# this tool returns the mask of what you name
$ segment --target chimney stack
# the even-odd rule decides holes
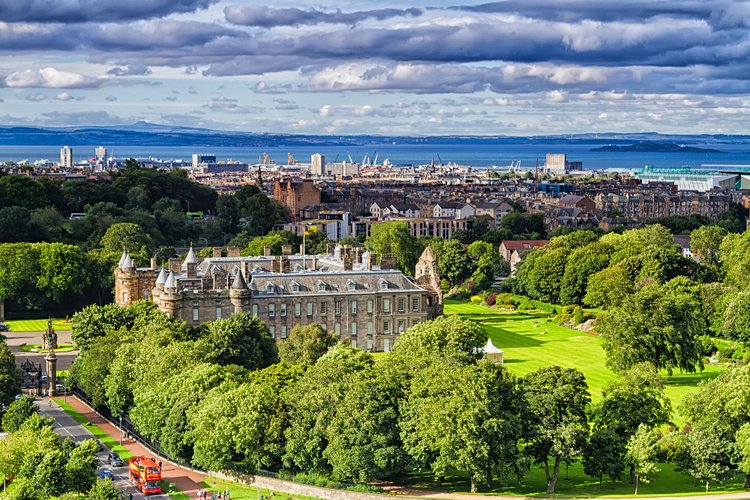
[[[386,270],[391,270],[396,269],[396,259],[395,255],[391,254],[382,254],[380,261],[380,265],[381,269]]]
[[[240,247],[232,246],[231,247],[227,247],[227,257],[240,257],[241,255],[241,251]]]
[[[220,247],[213,247],[213,256],[214,258],[218,258],[222,257],[222,248]]]
[[[170,258],[168,262],[169,267],[169,271],[173,273],[179,273],[181,270],[181,262],[179,258]]]
[[[150,261],[150,267],[152,270],[156,270],[157,268],[157,262],[155,258],[151,258]]]
[[[282,255],[287,256],[292,254],[292,245],[288,244],[284,244],[286,245],[282,245]]]
[[[264,245],[263,250],[263,255],[267,257],[271,256],[272,254],[270,245]]]

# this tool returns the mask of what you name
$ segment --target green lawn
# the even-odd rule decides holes
[[[69,404],[63,400],[57,399],[52,400],[80,424],[84,425],[87,429],[109,449],[119,454],[121,458],[125,461],[135,456],[123,446],[119,444],[119,442],[110,436],[98,426],[89,423],[88,419],[78,412]]]
[[[47,352],[47,350],[42,348],[42,344],[25,344],[20,346],[20,352]],[[76,348],[74,344],[66,343],[60,343],[54,352],[69,352],[75,350]]]
[[[205,488],[215,491],[218,489],[222,491],[229,489],[231,499],[238,499],[257,500],[262,496],[268,498],[273,493],[273,500],[313,500],[318,498],[294,494],[291,494],[259,488],[249,485],[225,480],[212,477],[208,477],[200,484]]]
[[[557,493],[552,497],[575,497],[579,498],[600,497],[634,497],[632,485],[626,479],[612,484],[605,475],[603,486],[599,487],[599,482],[584,474],[582,464],[578,462],[570,465],[566,473],[566,468],[562,464],[557,485]],[[696,483],[691,477],[678,471],[670,464],[659,464],[660,470],[648,484],[640,483],[638,496],[677,496],[705,494],[705,485]],[[546,481],[543,469],[535,464],[524,476],[523,484],[506,487],[494,487],[490,489],[483,485],[479,487],[479,493],[487,493],[533,497],[550,497],[544,493],[546,489]],[[419,489],[467,493],[470,489],[469,483],[464,477],[448,476],[440,488],[436,488],[433,475],[426,473],[421,476],[412,476],[406,484]],[[711,486],[709,494],[744,492],[742,479],[739,475],[735,480]]]
[[[603,387],[617,376],[605,364],[605,356],[600,337],[554,324],[547,312],[536,311],[520,312],[514,311],[506,312],[479,304],[445,300],[445,314],[455,313],[479,323],[485,330],[495,346],[505,351],[505,364],[510,371],[517,375],[522,376],[541,367],[555,364],[581,370],[585,375],[594,402],[599,401]],[[666,376],[666,394],[670,397],[675,411],[674,420],[679,426],[683,421],[677,410],[684,396],[695,388],[700,381],[715,377],[724,368],[709,365],[702,373],[675,373],[671,376]]]
[[[11,332],[42,332],[47,331],[48,319],[19,320],[9,320],[5,321]],[[66,319],[53,319],[53,328],[57,331],[67,331],[71,330],[71,325]]]

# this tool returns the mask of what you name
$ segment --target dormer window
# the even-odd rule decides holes
[[[295,267],[295,271],[304,271],[305,269],[305,267],[298,263]]]
[[[325,282],[321,281],[319,281],[318,284],[318,291],[325,291],[327,290],[327,286]]]
[[[253,272],[257,273],[259,272],[263,272],[263,268],[262,268],[258,265],[256,265],[253,270]]]
[[[269,293],[274,293],[275,289],[275,285],[273,283],[269,282],[266,285],[266,291]]]
[[[386,290],[389,288],[389,284],[387,280],[383,279],[382,278],[379,282],[379,288],[382,290]]]
[[[347,281],[347,286],[348,290],[352,291],[356,290],[356,284],[354,281],[350,280]]]
[[[291,290],[294,292],[299,292],[300,290],[300,284],[294,281],[292,281],[291,284]]]

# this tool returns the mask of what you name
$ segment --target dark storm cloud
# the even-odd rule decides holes
[[[208,7],[218,0],[57,0],[5,0],[0,3],[0,20],[7,22],[64,23],[103,22],[112,22],[136,20],[160,17],[175,13],[185,13]]]
[[[422,16],[423,10],[416,8],[403,9],[385,8],[372,10],[351,12],[342,12],[338,10],[334,12],[325,12],[314,9],[305,10],[297,8],[291,8],[277,9],[265,6],[249,6],[233,5],[225,8],[224,12],[227,21],[234,24],[247,26],[271,28],[281,26],[292,26],[326,24],[355,24],[369,19],[382,20],[396,17],[413,16]]]

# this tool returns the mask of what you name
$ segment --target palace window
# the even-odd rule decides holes
[[[398,298],[397,305],[397,309],[399,313],[404,313],[405,311],[405,299],[403,298]]]
[[[258,304],[252,304],[252,309],[251,307],[252,313],[252,315],[256,317],[258,316]]]
[[[335,304],[335,315],[340,315],[341,313],[341,302],[340,300],[336,300],[334,306]]]
[[[307,316],[312,316],[314,311],[314,305],[312,302],[308,302],[306,305],[307,312]]]
[[[350,307],[351,309],[351,314],[356,314],[357,312],[358,307],[358,303],[356,300],[352,300],[351,303]]]
[[[386,313],[390,313],[391,309],[390,304],[390,299],[384,298],[383,301],[382,306],[383,304],[383,312]]]
[[[357,334],[357,323],[352,323],[350,326],[350,332],[352,336],[356,336]]]
[[[372,321],[368,321],[367,324],[367,334],[369,335],[373,334],[373,323]]]
[[[367,313],[372,314],[373,312],[373,300],[371,299],[370,298],[367,302]]]
[[[270,318],[275,317],[276,307],[275,309],[275,304],[269,304],[268,307],[268,317]]]
[[[193,321],[198,321],[199,319],[199,308],[196,306],[194,306],[192,312],[192,317]]]
[[[383,321],[383,333],[387,335],[390,334],[390,325],[389,321]]]
[[[220,319],[222,319],[222,310],[221,306],[216,306],[215,311],[215,315],[217,320]]]
[[[281,334],[281,338],[284,339],[287,337],[287,327],[286,325],[282,325],[280,330]]]
[[[300,316],[301,314],[301,303],[297,302],[295,302],[294,305],[294,312],[295,316]]]
[[[287,314],[287,305],[286,303],[282,303],[281,305],[280,303],[280,315],[281,317],[285,317]]]
[[[322,315],[326,315],[327,313],[328,307],[328,303],[324,301],[320,303],[320,314]]]
[[[414,297],[416,298],[412,298],[412,310],[415,312],[419,312],[420,308],[420,301],[419,297]]]
[[[275,337],[275,326],[271,325],[267,327],[271,338],[274,339]]]
[[[405,320],[399,320],[398,323],[398,333],[403,333],[405,330]]]

